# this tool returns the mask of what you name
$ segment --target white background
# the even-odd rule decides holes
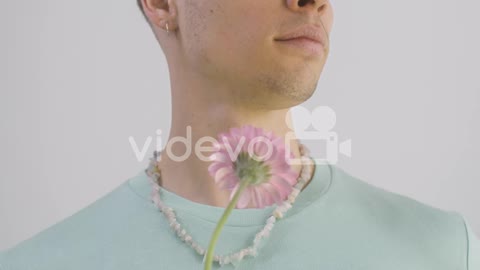
[[[155,130],[161,128],[166,137],[170,124],[170,89],[165,57],[136,6],[135,1],[95,1],[25,0],[27,1],[0,1],[0,50],[2,54],[0,64],[0,127],[0,250],[10,247],[67,217],[101,197],[145,167],[147,159],[138,163],[127,138],[133,135],[141,146],[148,136],[156,137]],[[480,41],[478,33],[480,4],[476,1],[454,1],[414,0],[394,1],[372,0],[360,1],[347,0],[334,2],[335,22],[331,40],[331,53],[315,94],[305,105],[309,110],[319,105],[330,106],[338,114],[335,129],[341,140],[352,138],[352,158],[342,157],[337,165],[365,181],[442,209],[458,211],[465,216],[476,232],[480,234],[479,194],[480,118]]]

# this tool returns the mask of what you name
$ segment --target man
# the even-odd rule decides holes
[[[205,137],[214,137],[230,128],[251,124],[282,136],[291,131],[287,124],[292,121],[288,109],[304,102],[313,94],[328,55],[329,38],[333,23],[332,3],[325,0],[302,1],[298,0],[139,0],[139,4],[167,59],[170,75],[172,99],[172,125],[169,139],[186,136],[190,126],[193,143]],[[257,253],[232,264],[214,264],[212,269],[339,269],[363,269],[480,270],[480,245],[463,217],[455,212],[444,211],[370,185],[333,165],[316,164],[306,186],[283,218],[277,220],[269,236],[263,239]],[[167,219],[152,202],[148,175],[143,170],[116,189],[81,211],[0,255],[0,269],[201,269],[203,257],[199,251],[180,239]],[[192,154],[179,163],[162,151],[159,166],[161,173],[161,200],[175,212],[177,221],[197,244],[206,248],[218,220],[229,202],[229,193],[219,188],[208,172],[209,163]],[[214,253],[220,258],[251,246],[254,238],[265,225],[275,207],[256,208],[251,204],[245,209],[234,209],[225,225]],[[299,146],[294,140],[289,149],[296,158],[300,156]],[[178,156],[186,150],[174,143],[171,151]],[[293,165],[294,170],[300,173],[301,165]]]

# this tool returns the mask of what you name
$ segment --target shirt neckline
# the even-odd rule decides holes
[[[289,219],[316,201],[320,200],[326,195],[329,190],[333,180],[332,165],[328,164],[320,164],[316,162],[311,182],[307,186],[297,197],[292,207],[287,212],[283,219]],[[216,224],[223,214],[225,208],[208,205],[195,202],[160,187],[160,195],[165,205],[172,208],[178,215],[187,214],[208,223]],[[251,208],[241,209],[233,208],[224,226],[227,227],[241,227],[264,226],[276,207],[276,204],[262,208]],[[144,199],[147,203],[156,208],[150,197],[152,192],[150,180],[143,169],[137,175],[127,180],[127,184],[132,191]]]

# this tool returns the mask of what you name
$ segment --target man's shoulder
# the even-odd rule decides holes
[[[131,217],[140,209],[137,205],[143,203],[143,198],[139,197],[129,189],[128,181],[125,181],[116,187],[85,207],[25,240],[5,250],[0,253],[0,270],[21,269],[49,269],[50,265],[56,269],[72,269],[72,263],[76,263],[75,268],[88,261],[102,260],[100,250],[114,248],[113,244],[119,236],[127,232],[133,221]]]
[[[405,223],[414,223],[419,226],[434,227],[437,229],[446,229],[457,228],[464,229],[464,222],[462,216],[455,211],[445,210],[420,201],[408,195],[401,194],[394,191],[371,184],[364,179],[358,177],[337,166],[333,166],[335,175],[337,188],[341,190],[340,200],[351,207],[356,208],[364,214],[368,214],[373,217],[384,217],[385,221],[394,226],[398,226]]]
[[[338,195],[334,204],[340,211],[344,210],[358,224],[369,226],[371,231],[380,235],[391,243],[396,243],[405,247],[420,247],[428,249],[433,258],[447,258],[451,262],[451,258],[458,263],[465,261],[468,243],[466,235],[465,221],[462,215],[455,211],[445,210],[417,200],[409,196],[405,195],[379,187],[349,173],[345,170],[334,165],[335,183]]]

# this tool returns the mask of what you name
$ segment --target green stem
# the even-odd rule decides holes
[[[240,197],[240,195],[243,191],[248,185],[250,181],[242,180],[239,187],[234,195],[234,196],[225,210],[221,218],[217,224],[215,231],[213,232],[207,252],[205,256],[206,260],[205,261],[204,270],[211,270],[213,259],[213,254],[215,246],[222,229],[230,214]]]

